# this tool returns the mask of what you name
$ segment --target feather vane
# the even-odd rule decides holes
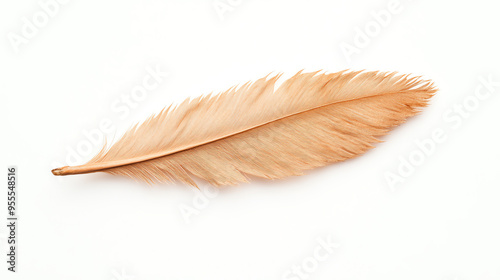
[[[84,165],[60,167],[51,171],[56,175],[88,173],[101,171],[116,175],[121,175],[150,183],[179,181],[196,187],[193,176],[203,179],[214,185],[233,185],[248,181],[249,176],[276,179],[303,174],[303,171],[355,157],[371,149],[376,142],[392,128],[419,112],[419,108],[425,107],[436,90],[431,81],[395,73],[358,71],[354,72],[342,71],[335,73],[298,73],[284,82],[275,90],[275,85],[281,75],[267,77],[232,88],[215,96],[209,95],[185,101],[176,107],[169,107],[152,116],[140,125],[135,125],[123,135],[121,139],[109,147],[105,145],[96,156]]]

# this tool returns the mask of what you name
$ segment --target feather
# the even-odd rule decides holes
[[[248,181],[249,176],[276,179],[303,174],[303,171],[355,157],[372,148],[372,144],[380,141],[378,137],[384,135],[393,127],[419,112],[419,107],[425,107],[436,90],[431,81],[390,72],[350,72],[346,70],[335,73],[297,73],[275,89],[275,85],[281,76],[266,77],[230,89],[215,96],[209,95],[186,100],[178,106],[165,108],[158,114],[150,117],[140,125],[135,125],[114,144],[109,147],[105,144],[101,151],[87,163],[79,166],[66,166],[52,170],[54,175],[82,174],[101,171],[116,175],[122,175],[150,183],[180,181],[196,187],[193,177],[201,178],[214,185],[232,185]]]

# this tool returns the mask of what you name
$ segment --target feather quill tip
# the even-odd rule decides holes
[[[62,175],[62,171],[61,168],[56,168],[51,170],[52,174],[58,176],[58,175]]]
[[[51,170],[52,174],[58,176],[67,175],[67,171],[66,173],[65,170],[68,166],[63,167],[57,168]]]

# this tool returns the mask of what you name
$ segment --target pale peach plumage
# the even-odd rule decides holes
[[[306,170],[358,156],[373,147],[372,143],[379,142],[377,137],[386,134],[390,128],[401,123],[418,112],[418,108],[426,106],[428,100],[436,91],[431,82],[420,78],[395,73],[342,71],[330,74],[318,73],[298,73],[284,82],[275,90],[275,84],[281,75],[257,80],[214,96],[209,95],[185,101],[174,108],[166,108],[140,125],[135,125],[118,141],[109,147],[105,147],[94,158],[84,165],[58,168],[51,171],[56,175],[87,173],[101,171],[117,175],[122,175],[152,183],[179,181],[195,186],[192,176],[201,178],[215,185],[231,185],[248,181],[248,175],[272,179],[302,174]]]

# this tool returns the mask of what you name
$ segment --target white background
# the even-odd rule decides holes
[[[500,194],[499,149],[500,85],[493,86],[490,96],[479,101],[474,95],[477,88],[487,94],[479,79],[500,80],[499,1],[400,1],[382,27],[373,16],[388,11],[389,0],[319,1],[200,0],[196,1],[71,1],[51,7],[52,14],[43,27],[44,0],[31,1],[3,1],[0,5],[0,51],[1,177],[6,182],[6,166],[17,165],[19,180],[18,274],[7,272],[5,218],[0,226],[1,279],[300,279],[415,279],[464,280],[500,278]],[[262,77],[271,72],[293,74],[301,69],[334,72],[349,68],[412,73],[434,81],[440,89],[427,109],[383,138],[384,142],[361,157],[308,172],[306,176],[279,181],[255,180],[237,187],[227,187],[214,194],[200,181],[201,191],[180,184],[151,186],[106,174],[54,177],[49,171],[58,165],[66,165],[68,156],[79,147],[90,147],[77,163],[84,163],[100,149],[102,142],[88,146],[85,134],[98,129],[101,122],[111,122],[113,129],[105,134],[111,142],[131,125],[173,103]],[[170,73],[131,108],[122,103],[148,74],[148,67]],[[397,169],[413,155],[423,155],[415,141],[429,140],[436,128],[447,138],[414,165],[412,174],[401,174]],[[318,245],[329,239],[338,246],[320,260],[314,259]],[[1,218],[6,216],[6,183],[0,192]],[[391,187],[384,176],[390,173],[405,179]],[[347,44],[357,48],[356,54],[345,55],[341,47]],[[455,111],[464,101],[469,105],[464,118]],[[368,28],[371,35],[363,44],[358,30]],[[22,18],[40,25],[23,36],[27,23]],[[290,272],[295,265],[305,272],[300,277]],[[182,214],[181,209],[191,209],[191,215]]]

